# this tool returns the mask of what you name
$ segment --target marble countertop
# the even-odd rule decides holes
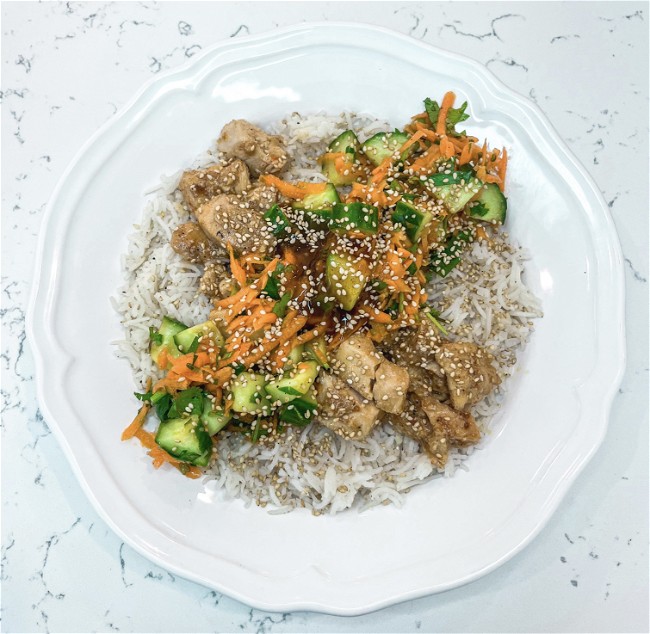
[[[65,3],[3,3],[2,8],[2,309],[2,628],[10,632],[63,631],[187,632],[426,631],[648,631],[648,7],[647,3],[282,3]],[[25,340],[24,319],[40,222],[48,198],[66,166],[83,142],[147,80],[157,73],[180,64],[213,42],[310,20],[369,21],[478,60],[512,88],[538,103],[599,185],[611,211],[622,243],[626,266],[628,367],[612,410],[610,427],[604,444],[537,539],[513,560],[481,580],[450,592],[405,603],[366,616],[347,618],[305,613],[273,614],[255,610],[152,565],[115,536],[97,515],[75,479],[36,404],[32,356]]]

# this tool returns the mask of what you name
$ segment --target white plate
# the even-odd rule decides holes
[[[521,550],[540,530],[605,435],[609,408],[624,368],[623,265],[615,229],[599,191],[535,106],[503,86],[482,65],[383,29],[351,24],[307,25],[220,44],[193,59],[189,65],[155,79],[89,141],[66,172],[50,202],[43,225],[28,322],[29,337],[36,356],[39,404],[91,501],[110,526],[140,553],[166,568],[257,607],[272,610],[307,609],[345,615],[356,614],[463,584],[492,570]],[[108,299],[120,283],[119,259],[132,225],[140,218],[145,192],[161,175],[183,168],[212,142],[223,124],[235,117],[266,123],[294,112],[361,110],[402,125],[427,96],[439,98],[449,88],[471,105],[470,133],[510,149],[508,231],[532,252],[527,281],[543,301],[545,317],[539,321],[489,443],[468,461],[470,470],[413,490],[402,510],[390,507],[317,518],[301,511],[279,517],[213,496],[199,483],[162,470],[155,473],[137,443],[120,443],[120,432],[135,410],[129,367],[114,357],[109,342],[122,336]]]

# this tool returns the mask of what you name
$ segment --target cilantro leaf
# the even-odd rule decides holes
[[[201,414],[203,410],[203,392],[199,387],[194,387],[179,392],[173,402],[167,413],[168,418],[177,418],[189,413],[187,410],[189,406],[192,414]]]
[[[468,105],[467,100],[458,108],[450,108],[447,113],[446,124],[447,133],[453,135],[464,135],[466,132],[458,132],[454,129],[456,125],[468,119],[470,115],[465,112]],[[429,118],[431,125],[435,128],[437,124],[440,111],[440,105],[427,97],[424,101],[425,109]]]
[[[162,344],[163,340],[163,336],[159,333],[159,331],[152,327],[149,327],[149,337],[150,341],[154,344]]]

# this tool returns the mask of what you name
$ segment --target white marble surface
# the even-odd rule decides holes
[[[648,22],[648,3],[276,3],[67,3],[5,3],[2,7],[2,279],[2,628],[10,632],[57,631],[196,632],[200,631],[285,632],[326,631],[648,631]],[[149,78],[164,69],[174,67],[217,40],[254,33],[308,20],[364,20],[394,29],[483,62],[509,86],[537,101],[600,186],[615,220],[626,260],[628,368],[613,410],[607,439],[546,528],[523,553],[491,575],[461,589],[399,605],[368,616],[345,618],[303,613],[266,614],[156,568],[121,542],[98,517],[75,480],[36,405],[32,357],[25,341],[24,318],[40,220],[50,192],[79,146]]]

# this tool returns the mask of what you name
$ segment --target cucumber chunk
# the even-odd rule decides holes
[[[457,213],[463,209],[481,190],[483,183],[478,179],[465,173],[460,172],[466,176],[457,183],[446,184],[441,186],[435,186],[431,193],[446,206],[450,213]],[[432,180],[426,181],[433,184]]]
[[[392,215],[392,221],[403,225],[407,236],[412,243],[416,244],[419,240],[423,232],[432,220],[433,216],[431,212],[421,210],[414,205],[408,202],[399,200],[396,205],[395,211]]]
[[[507,200],[496,183],[490,183],[485,185],[478,198],[469,204],[468,209],[469,215],[473,218],[487,222],[496,222],[504,225],[506,219],[507,205]]]
[[[203,340],[208,337],[214,343],[215,349],[221,349],[224,343],[224,339],[215,322],[211,320],[209,320],[200,324],[183,330],[177,333],[174,337],[174,341],[179,350],[184,353],[195,351],[199,339]]]
[[[302,210],[308,223],[311,228],[316,229],[325,228],[330,221],[333,206],[341,200],[336,189],[332,183],[328,183],[324,191],[320,193],[308,195],[301,200],[292,203],[292,207],[297,210]]]
[[[298,363],[296,367],[283,377],[270,382],[266,386],[266,392],[274,402],[287,403],[306,394],[313,384],[318,374],[319,368],[318,364],[314,361],[306,361]]]
[[[263,375],[258,374],[250,372],[243,372],[232,380],[231,388],[233,399],[232,411],[244,413],[258,414],[256,413],[268,414],[271,408],[271,404],[265,390],[266,381]]]
[[[155,437],[156,443],[169,454],[180,461],[203,467],[208,465],[212,452],[212,441],[210,437],[198,415],[171,419],[161,422]]]
[[[282,406],[279,410],[279,420],[289,424],[301,427],[308,425],[313,419],[318,406],[315,395],[315,391],[313,386],[308,393]]]
[[[407,134],[399,131],[391,133],[380,132],[371,137],[364,142],[361,148],[364,153],[367,157],[375,166],[379,166],[385,159],[392,156],[409,138]],[[399,155],[402,160],[406,158],[413,150],[413,145]]]
[[[349,311],[353,308],[360,296],[368,279],[367,275],[363,271],[358,263],[353,260],[351,256],[334,253],[330,253],[327,259],[326,270],[327,284],[329,293],[334,296],[343,309]]]
[[[307,359],[316,361],[320,366],[326,369],[330,367],[328,362],[327,347],[324,337],[318,337],[309,342],[305,346],[305,350],[304,352]]]
[[[226,426],[232,417],[231,414],[225,414],[224,410],[220,408],[214,408],[212,401],[205,395],[204,400],[203,411],[201,415],[201,419],[205,426],[209,435],[213,436]]]
[[[328,153],[343,153],[342,162],[337,170],[337,162],[336,158],[326,157],[322,160],[322,170],[330,182],[337,186],[348,185],[354,182],[357,176],[355,172],[355,157],[360,145],[355,133],[349,130],[347,130],[334,139],[328,146]]]
[[[274,204],[264,215],[264,218],[270,226],[272,234],[275,236],[286,236],[290,230],[291,224],[286,215],[278,205]]]
[[[183,330],[188,329],[186,325],[166,315],[162,320],[161,324],[157,331],[150,329],[150,337],[151,341],[150,348],[150,355],[154,363],[158,364],[158,358],[163,348],[167,349],[167,354],[173,357],[177,357],[181,354],[174,340],[174,336]]]
[[[299,200],[292,203],[292,207],[296,209],[312,210],[331,209],[334,204],[340,202],[340,198],[336,189],[332,183],[328,183],[322,193],[310,194]]]
[[[333,153],[342,152],[354,155],[358,150],[360,146],[359,140],[354,132],[350,130],[346,130],[334,139],[328,146],[328,151]]]
[[[333,207],[330,228],[334,230],[353,231],[360,231],[366,234],[376,234],[378,230],[379,220],[379,213],[377,207],[361,202],[354,202],[350,203],[336,203]]]

